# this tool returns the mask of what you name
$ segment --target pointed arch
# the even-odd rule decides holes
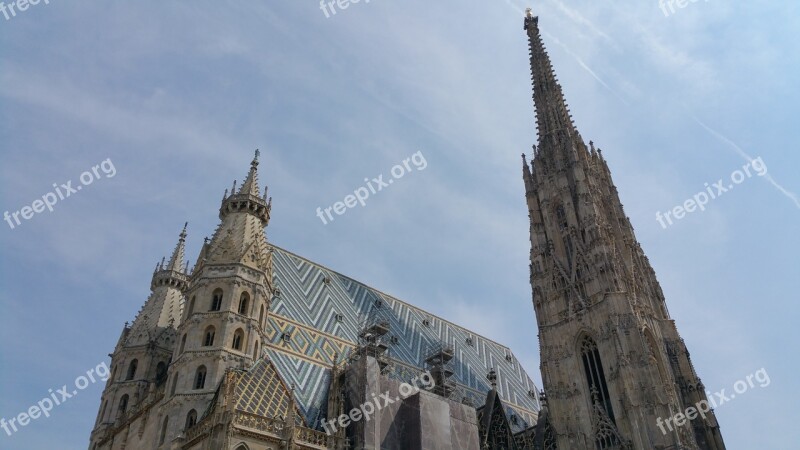
[[[661,347],[657,345],[657,342],[652,332],[649,328],[645,327],[643,331],[646,346],[649,353],[649,358],[650,362],[654,362],[660,375],[660,381],[663,383],[667,382],[667,374],[663,362]]]
[[[239,314],[244,315],[249,315],[248,313],[248,309],[250,297],[248,293],[246,292],[242,292],[239,303],[238,312]]]
[[[169,418],[168,416],[164,418],[161,429],[159,438],[159,442],[158,445],[163,445],[165,441],[168,429],[169,423]]]
[[[238,328],[234,333],[231,347],[235,350],[242,350],[244,338],[244,331],[240,328]]]
[[[118,405],[118,415],[122,415],[126,413],[128,405],[129,398],[129,394],[126,394],[122,396]]]
[[[213,291],[212,296],[211,303],[209,311],[220,311],[221,309],[223,296],[224,294],[222,289],[218,288]]]
[[[179,379],[179,373],[176,372],[174,376],[172,384],[170,390],[170,395],[174,397],[176,390]]]
[[[128,381],[133,380],[136,374],[138,366],[138,361],[137,359],[133,359],[130,363],[128,367],[128,370],[126,376],[126,381]]]
[[[614,422],[614,415],[609,392],[600,353],[596,343],[592,337],[587,333],[583,333],[579,341],[578,353],[581,355],[588,391],[590,401],[593,406],[597,405],[605,412],[612,422]]]
[[[162,361],[157,364],[156,369],[155,380],[158,385],[166,381],[167,371],[167,367],[166,362]]]
[[[214,345],[215,333],[215,327],[212,325],[210,325],[205,329],[203,341],[203,346],[206,347],[210,347]]]
[[[187,414],[185,426],[185,429],[188,429],[194,426],[197,422],[197,412],[194,408],[187,413]]]
[[[207,371],[206,366],[202,365],[197,368],[195,374],[194,385],[194,389],[197,390],[204,389],[206,379]]]

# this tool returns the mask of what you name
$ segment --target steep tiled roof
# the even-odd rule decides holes
[[[278,247],[272,246],[274,281],[278,293],[273,299],[267,330],[268,342],[266,350],[284,380],[294,384],[298,405],[312,426],[316,426],[326,406],[330,369],[337,354],[340,360],[358,345],[358,335],[365,321],[379,309],[382,317],[389,321],[392,339],[389,354],[394,363],[393,377],[403,379],[423,373],[426,351],[443,341],[455,349],[453,361],[454,377],[460,391],[476,406],[482,405],[491,387],[486,379],[489,369],[494,367],[498,376],[497,390],[505,405],[511,409],[522,423],[535,424],[538,408],[538,390],[509,348],[393,297]]]

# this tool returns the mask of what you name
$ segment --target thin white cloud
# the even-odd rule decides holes
[[[733,148],[736,153],[747,161],[751,163],[754,159],[735,143],[720,133],[708,126],[697,118],[692,116],[694,121],[719,140]],[[774,180],[774,179],[769,173],[765,173],[763,177],[779,191],[788,198],[800,209],[800,201],[796,194],[788,190]]]

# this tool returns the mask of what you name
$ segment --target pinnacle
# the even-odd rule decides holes
[[[179,236],[179,240],[177,244],[167,265],[166,270],[170,270],[180,272],[183,270],[184,262],[185,244],[185,240],[187,236],[187,232],[188,222],[186,222]]]
[[[248,194],[257,197],[259,196],[259,192],[260,190],[258,186],[257,168],[259,163],[258,159],[260,155],[260,151],[257,149],[255,152],[254,159],[252,160],[250,170],[238,193],[239,194]]]

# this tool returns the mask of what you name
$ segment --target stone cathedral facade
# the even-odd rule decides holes
[[[664,434],[656,423],[706,399],[704,390],[672,321],[654,273],[635,238],[600,151],[586,146],[574,126],[539,35],[538,18],[527,15],[524,26],[528,35],[539,138],[531,165],[524,161],[523,177],[530,219],[533,300],[541,346],[541,367],[545,393],[538,390],[509,348],[281,248],[266,239],[272,200],[259,188],[257,151],[244,182],[225,191],[219,210],[219,224],[211,239],[206,238],[191,271],[185,254],[186,226],[171,256],[155,266],[148,298],[132,324],[126,324],[111,355],[111,375],[104,389],[89,446],[90,450],[157,449],[168,450],[387,449],[395,450],[716,449],[725,449],[713,412]]]

